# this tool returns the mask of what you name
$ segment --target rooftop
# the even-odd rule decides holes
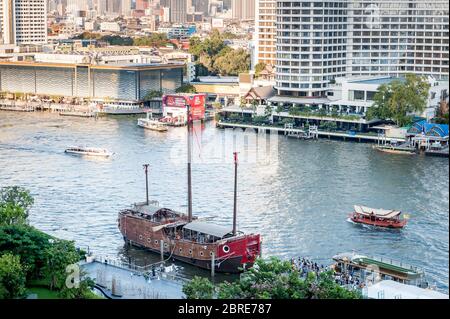
[[[390,83],[395,80],[401,81],[405,80],[403,78],[391,77],[381,77],[377,78],[359,79],[357,79],[348,81],[349,83],[368,84],[374,84],[379,85],[386,84]]]
[[[184,228],[185,230],[189,230],[209,235],[216,237],[222,238],[226,235],[232,232],[232,227],[226,226],[217,225],[209,223],[199,221],[195,221],[185,225]]]
[[[449,296],[440,292],[433,290],[420,288],[416,286],[404,284],[390,280],[383,280],[367,288],[367,294],[368,298],[375,299],[449,299]]]

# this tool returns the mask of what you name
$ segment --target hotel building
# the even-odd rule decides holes
[[[256,0],[255,25],[255,56],[256,64],[261,63],[268,65],[275,66],[276,52],[276,0]]]
[[[276,88],[279,95],[297,97],[325,97],[329,87],[338,77],[361,76],[389,76],[400,77],[408,73],[433,76],[437,80],[448,81],[449,35],[449,5],[447,0],[396,0],[337,0],[333,1],[321,0],[277,0],[276,41]]]
[[[0,0],[0,44],[26,45],[31,44],[47,44],[47,23],[46,19],[47,7],[47,0]]]

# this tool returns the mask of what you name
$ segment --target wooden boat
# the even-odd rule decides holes
[[[401,218],[400,219],[401,211],[392,210],[376,209],[371,208],[363,206],[355,205],[354,208],[354,212],[349,215],[350,220],[356,223],[364,224],[369,225],[380,227],[393,228],[403,228],[407,223],[407,219]]]
[[[201,221],[192,215],[191,157],[192,141],[191,133],[192,127],[192,118],[188,108],[187,134],[188,142],[188,159],[187,164],[188,172],[187,176],[188,182],[188,215],[179,213],[149,201],[148,192],[148,164],[144,165],[146,177],[146,189],[147,199],[144,204],[136,204],[130,209],[120,211],[118,217],[118,226],[126,243],[137,246],[169,258],[173,258],[198,267],[216,272],[237,273],[245,269],[252,267],[261,250],[261,240],[259,234],[245,234],[238,231],[236,218],[237,214],[237,153],[234,153],[235,173],[234,193],[233,226],[223,226]]]
[[[87,156],[105,157],[109,157],[113,155],[114,154],[110,152],[105,149],[100,148],[88,147],[71,147],[67,149],[66,148],[65,153],[78,155]]]
[[[159,132],[167,132],[168,128],[166,124],[150,117],[150,113],[147,113],[147,118],[143,119],[138,119],[138,121],[137,125],[143,128]]]
[[[391,145],[381,145],[379,146],[375,146],[375,149],[379,150],[377,151],[393,154],[412,155],[416,154],[416,150],[414,148],[408,147],[398,147]]]

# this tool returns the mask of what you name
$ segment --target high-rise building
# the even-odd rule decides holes
[[[276,0],[256,0],[255,9],[255,57],[256,63],[262,63],[273,66],[275,65],[276,52]]]
[[[187,0],[170,0],[170,22],[173,23],[186,23],[187,21]]]
[[[233,19],[242,20],[251,20],[255,18],[255,1],[257,0],[232,0],[231,3],[232,17]]]
[[[43,44],[47,43],[47,23],[46,19],[47,13],[47,0],[0,0],[0,44],[14,44],[18,45],[31,44]]]
[[[421,75],[431,75],[440,80],[448,80],[449,34],[448,16],[449,6],[447,0],[333,0],[296,0],[286,1],[277,0],[276,45],[276,88],[280,95],[299,96],[323,96],[329,85],[336,77],[366,75],[364,76],[380,75],[401,76],[407,73],[415,73]]]
[[[194,7],[196,12],[201,12],[205,14],[205,15],[209,13],[209,0],[192,0],[192,4]]]

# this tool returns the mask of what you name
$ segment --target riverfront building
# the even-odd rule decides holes
[[[46,19],[47,9],[47,0],[0,0],[0,44],[13,45],[43,44],[47,43],[47,23]]]
[[[182,85],[183,79],[183,64],[153,64],[107,65],[75,64],[40,62],[0,62],[0,91],[5,92],[41,95],[54,95],[68,97],[90,98],[94,99],[130,101],[141,101],[149,91],[160,91],[164,93],[174,93],[176,89]]]
[[[363,0],[359,1],[339,0],[332,1],[322,0],[278,0],[277,4],[276,39],[276,87],[279,95],[297,97],[325,97],[330,84],[338,77],[359,76],[376,76],[385,75],[400,77],[408,73],[431,76],[438,80],[448,81],[449,69],[449,23],[449,5],[447,0],[399,0],[395,1],[385,0]]]
[[[256,63],[263,63],[267,65],[273,66],[275,65],[276,51],[276,0],[256,0],[255,27],[255,51]]]

